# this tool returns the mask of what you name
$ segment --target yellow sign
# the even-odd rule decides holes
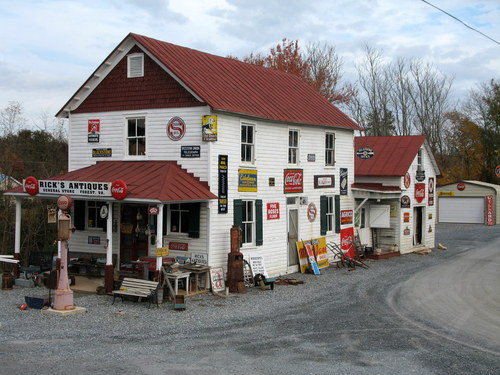
[[[168,256],[169,252],[169,251],[168,247],[162,247],[160,248],[156,248],[156,255],[157,257],[164,256]]]
[[[438,192],[438,196],[455,196],[455,192]]]
[[[218,132],[217,127],[217,116],[215,115],[204,115],[206,116],[202,116],[202,140],[205,141],[217,141],[217,136]]]
[[[324,237],[314,239],[305,241],[300,241],[296,242],[297,250],[299,258],[300,268],[301,273],[304,273],[307,269],[309,265],[308,256],[306,251],[304,247],[304,243],[311,244],[315,254],[316,262],[319,268],[324,268],[329,266],[328,253],[327,255],[326,238]]]

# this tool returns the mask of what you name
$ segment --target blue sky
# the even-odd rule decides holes
[[[419,0],[149,0],[0,0],[0,108],[6,107],[11,100],[21,102],[25,111],[23,116],[37,123],[42,112],[54,115],[123,38],[130,32],[141,34],[176,44],[223,56],[245,56],[251,53],[265,53],[284,38],[307,43],[325,42],[334,45],[343,62],[345,81],[356,80],[355,65],[363,57],[362,48],[364,43],[381,51],[386,58],[413,57],[429,62],[454,79],[453,89],[455,97],[464,97],[468,90],[493,78],[500,78],[500,45],[467,28],[459,22]],[[428,0],[433,4],[443,9],[496,40],[500,41],[500,3],[496,0]]]

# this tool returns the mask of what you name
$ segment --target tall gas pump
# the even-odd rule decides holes
[[[55,291],[54,302],[52,306],[54,310],[71,310],[75,309],[73,301],[73,291],[69,288],[68,271],[68,240],[70,239],[73,228],[71,224],[71,216],[69,215],[69,211],[73,203],[73,199],[67,195],[61,195],[57,201],[58,208],[60,209],[58,217],[58,239],[61,243],[61,254],[60,265],[58,274],[57,287]]]

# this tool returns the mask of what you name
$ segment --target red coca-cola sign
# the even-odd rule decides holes
[[[127,185],[123,180],[119,179],[113,182],[111,188],[111,193],[113,197],[117,200],[122,200],[126,197],[128,193],[128,189]]]
[[[418,203],[420,203],[424,200],[426,187],[424,183],[419,183],[415,184],[415,198]]]
[[[288,169],[284,171],[284,193],[299,193],[303,192],[303,169]]]
[[[38,181],[35,177],[31,176],[29,176],[24,180],[23,187],[25,192],[31,195],[37,195],[39,191],[39,185]]]

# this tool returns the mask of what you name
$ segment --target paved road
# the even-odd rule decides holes
[[[36,310],[20,311],[17,307],[28,290],[0,291],[0,374],[36,373],[41,374],[281,374],[416,374],[420,375],[453,374],[500,374],[499,292],[500,227],[441,225],[437,229],[438,241],[448,246],[449,250],[436,250],[426,256],[412,254],[371,263],[370,269],[351,271],[331,267],[322,270],[322,275],[291,275],[306,282],[300,286],[277,286],[274,291],[264,291],[254,288],[246,294],[220,298],[209,295],[188,298],[185,312],[173,311],[170,305],[148,309],[147,305],[129,302],[112,305],[110,297],[93,295],[75,297],[76,304],[87,308],[88,313],[62,319]]]

